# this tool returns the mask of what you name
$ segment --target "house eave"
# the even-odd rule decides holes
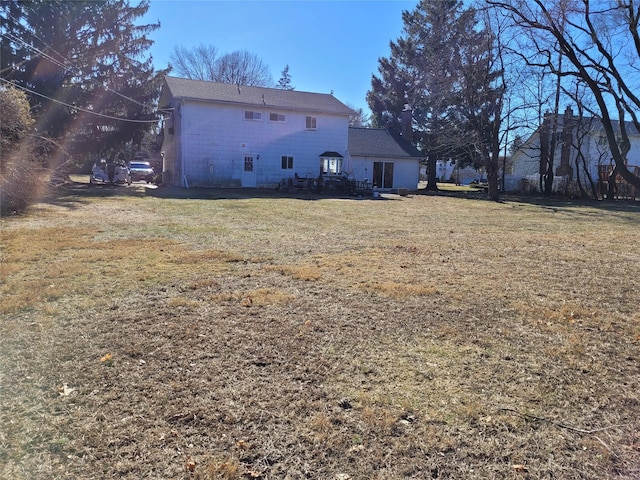
[[[261,108],[289,112],[298,112],[333,115],[344,117],[349,117],[352,113],[306,108],[294,108],[263,103],[235,102],[204,99],[191,97],[182,96],[180,97],[173,97],[174,100],[197,103],[222,105],[229,106],[249,108]]]

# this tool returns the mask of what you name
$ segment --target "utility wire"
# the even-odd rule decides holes
[[[158,123],[160,119],[154,120],[140,120],[117,117],[86,109],[70,104],[61,101],[47,96],[33,90],[0,77],[0,81],[1,81],[14,87],[35,95],[42,97],[46,99],[73,109],[108,119],[133,123]]]
[[[65,64],[49,55],[36,47],[13,35],[12,34],[0,33],[0,36],[2,36],[13,42],[18,42],[37,53],[38,56],[41,56],[48,60],[52,63],[66,70],[75,70],[75,72],[83,75],[87,75],[80,68],[76,66],[51,47],[45,43],[45,45],[67,61],[70,65]],[[119,96],[124,99],[133,102],[139,106],[146,107],[148,106],[136,100],[110,88],[109,86],[103,86],[106,90]]]
[[[24,40],[12,34],[0,33],[4,37],[11,41],[19,43],[32,50],[58,66],[66,70],[75,70],[75,72],[86,76],[87,74],[80,68],[33,32],[30,32],[31,35],[40,41],[43,45],[62,59],[65,63],[53,58],[52,56],[39,49],[33,45],[28,43]],[[117,95],[142,107],[148,106],[136,100],[110,88],[105,85],[105,89]],[[20,23],[20,21],[11,15],[8,16],[16,23]]]

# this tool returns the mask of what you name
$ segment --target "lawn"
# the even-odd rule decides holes
[[[513,198],[497,204],[464,194],[388,196],[378,199],[291,197],[264,192],[150,189],[140,183],[129,187],[92,187],[78,183],[62,196],[39,204],[26,216],[0,219],[0,479],[406,479],[640,479],[640,206],[631,204],[576,203]]]

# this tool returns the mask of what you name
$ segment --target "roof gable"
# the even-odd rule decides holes
[[[389,157],[396,158],[406,157],[407,158],[421,158],[425,156],[415,146],[404,140],[398,135],[393,134],[389,129],[378,129],[355,127],[349,127],[348,141],[349,155],[354,156]]]
[[[314,112],[341,115],[350,115],[354,113],[352,109],[336,99],[333,95],[272,88],[247,86],[207,81],[195,80],[166,76],[165,85],[161,102],[168,103],[168,94],[176,99],[181,99],[242,105],[247,106],[269,107],[282,109]]]

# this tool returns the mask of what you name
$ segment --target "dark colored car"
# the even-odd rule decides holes
[[[137,161],[133,161],[129,163],[129,169],[132,181],[136,181],[143,180],[150,184],[153,181],[155,174],[153,167],[151,166],[149,162]]]

